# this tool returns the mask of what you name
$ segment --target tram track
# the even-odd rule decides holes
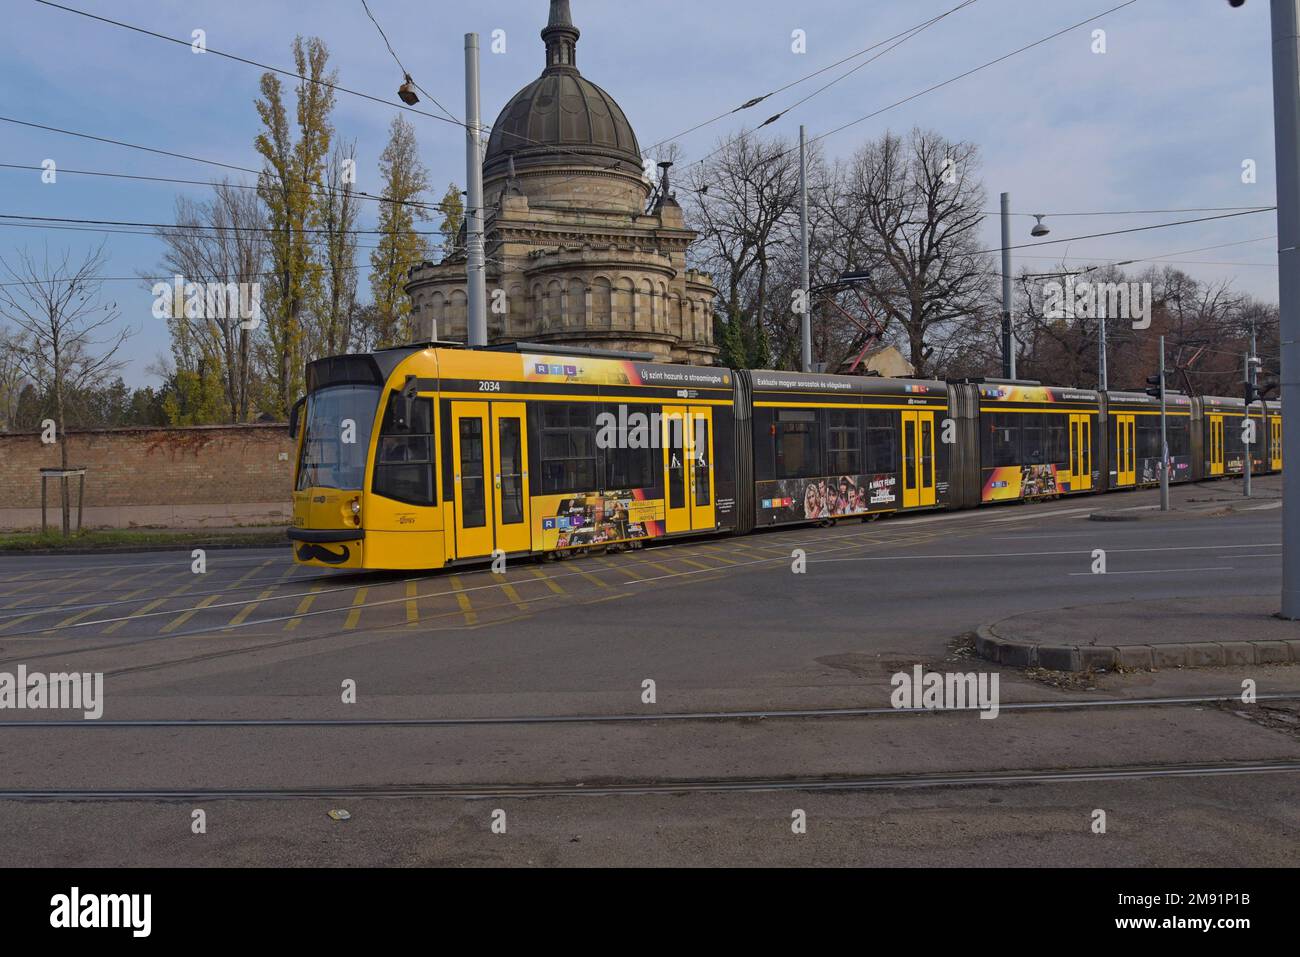
[[[519,798],[676,795],[696,793],[829,792],[858,792],[945,788],[998,787],[1012,785],[1107,782],[1140,780],[1300,773],[1300,760],[1247,762],[1182,763],[979,771],[953,771],[906,774],[851,776],[814,775],[771,778],[712,778],[669,780],[570,782],[518,784],[442,784],[428,783],[241,788],[206,787],[192,788],[98,788],[0,789],[0,801],[129,802],[248,801],[288,800],[442,798],[469,800]]]
[[[920,708],[867,707],[861,708],[779,709],[674,712],[643,714],[489,716],[472,717],[323,719],[301,718],[251,719],[178,719],[0,720],[0,730],[73,728],[85,730],[118,729],[287,728],[431,728],[527,725],[595,724],[803,719],[808,718],[850,718],[945,714],[980,713],[979,707],[938,710]],[[1129,707],[1155,707],[1206,704],[1241,703],[1240,694],[1098,699],[1076,699],[1064,701],[1011,702],[999,704],[999,712],[1061,711]],[[1256,702],[1300,700],[1300,691],[1258,694]]]

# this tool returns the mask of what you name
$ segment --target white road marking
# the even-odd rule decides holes
[[[893,555],[852,558],[817,559],[809,558],[809,563],[894,561],[913,560],[1006,558],[1017,557],[1042,557],[1084,555],[1091,555],[1091,550],[1061,550],[1057,551],[972,553],[958,554]],[[1235,545],[1169,546],[1137,548],[1115,548],[1105,549],[1109,553],[1125,553],[1206,550],[1216,550],[1238,548],[1281,547],[1279,543],[1256,543]]]
[[[1096,511],[1096,507],[1088,507],[1084,508],[1078,508],[1056,511],[1045,513],[990,519],[989,524],[1030,520],[1036,518],[1052,518],[1078,514]]]
[[[1232,570],[1232,566],[1214,566],[1210,567],[1160,569],[1117,571],[1108,571],[1104,573],[1080,572],[1069,573],[1070,577],[1079,576],[1084,576],[1102,578],[1117,575],[1158,574],[1223,570]]]

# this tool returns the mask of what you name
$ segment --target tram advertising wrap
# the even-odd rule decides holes
[[[881,514],[952,508],[1134,488],[1159,482],[1162,434],[1159,401],[1138,392],[1110,392],[983,379],[945,381],[686,366],[645,361],[638,353],[602,355],[588,349],[548,350],[536,344],[469,350],[435,343],[318,360],[307,367],[308,394],[294,406],[290,433],[297,442],[292,539],[299,563],[346,569],[427,569],[523,553],[555,556],[589,549],[630,548],[674,538],[747,533],[758,527],[860,520]],[[1169,393],[1165,426],[1172,481],[1192,481],[1241,472],[1250,441],[1257,472],[1281,469],[1282,409],[1264,402],[1247,410],[1242,399]]]

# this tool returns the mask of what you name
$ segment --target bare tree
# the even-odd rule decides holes
[[[844,233],[855,237],[852,248],[871,275],[868,285],[874,305],[901,328],[916,375],[934,374],[945,364],[947,343],[959,325],[968,324],[979,311],[991,272],[991,261],[977,250],[985,193],[978,177],[978,147],[966,142],[950,142],[937,133],[915,129],[905,138],[889,133],[860,149],[845,170],[848,180],[840,201],[831,207]]]
[[[727,137],[705,163],[692,166],[688,179],[688,217],[701,236],[693,250],[694,259],[712,273],[719,286],[723,361],[741,367],[768,363],[766,324],[770,312],[791,313],[793,303],[788,297],[779,302],[769,298],[779,259],[797,245],[799,186],[798,149],[779,139],[765,141],[750,132]]]
[[[166,247],[161,268],[170,276],[180,276],[185,283],[237,285],[238,295],[215,297],[212,304],[259,304],[252,320],[242,315],[240,309],[206,307],[193,314],[174,303],[169,317],[176,368],[204,379],[219,378],[229,422],[248,420],[254,361],[253,339],[260,320],[261,286],[268,260],[268,244],[263,231],[265,220],[254,192],[224,182],[214,185],[213,201],[199,204],[183,196],[176,199],[176,226],[156,230]]]
[[[20,354],[21,340],[7,329],[0,328],[0,432],[13,430],[19,403],[23,390],[30,382],[23,370]]]
[[[320,201],[320,258],[324,267],[322,301],[318,310],[318,355],[335,355],[351,349],[354,336],[353,324],[357,311],[356,226],[359,200],[354,190],[356,162],[355,142],[336,144],[325,172],[325,192]]]
[[[132,330],[118,326],[120,316],[116,303],[101,304],[101,273],[106,261],[103,244],[76,263],[69,252],[52,259],[47,248],[40,262],[25,249],[18,252],[12,264],[0,256],[0,265],[9,281],[0,287],[0,314],[16,327],[20,344],[16,353],[20,370],[53,399],[61,466],[66,471],[69,466],[66,420],[68,395],[100,386],[126,364],[116,355]],[[64,536],[69,533],[69,508],[67,482],[64,478],[62,502]]]

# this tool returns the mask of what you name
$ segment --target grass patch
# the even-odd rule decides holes
[[[46,533],[0,533],[0,551],[14,552],[130,548],[186,548],[219,545],[232,547],[274,544],[288,544],[283,527],[269,528],[262,527],[243,530],[226,530],[212,531],[200,529],[190,530],[130,529],[89,530],[65,538],[58,532]]]

